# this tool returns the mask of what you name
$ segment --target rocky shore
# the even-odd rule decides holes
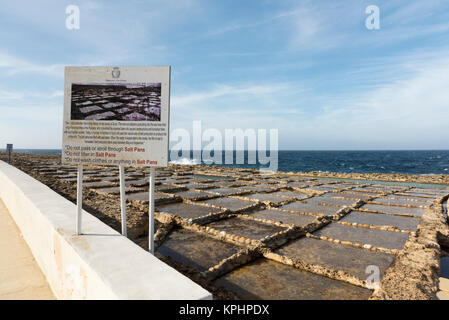
[[[257,170],[195,165],[191,166],[170,165],[157,170],[156,189],[156,255],[213,293],[215,299],[436,299],[442,257],[449,254],[449,232],[443,206],[449,195],[449,175],[350,174],[323,172],[280,172],[270,175],[263,175]],[[85,172],[83,199],[85,209],[115,229],[120,230],[120,205],[118,187],[118,169],[113,167],[86,167]],[[34,177],[71,201],[76,201],[76,169],[61,165],[59,156],[14,153],[12,164]],[[143,248],[147,249],[148,209],[148,168],[127,168],[126,173],[128,237]],[[379,280],[374,287],[367,270],[378,270]],[[0,152],[0,159],[7,162],[7,154]]]
[[[316,177],[335,178],[352,179],[367,180],[386,181],[391,182],[407,182],[429,184],[434,184],[449,185],[449,175],[437,175],[433,174],[425,175],[399,174],[371,173],[348,173],[326,172],[320,172],[312,171],[310,172],[306,172],[298,173],[290,172],[290,174],[296,174],[300,176],[309,176]]]

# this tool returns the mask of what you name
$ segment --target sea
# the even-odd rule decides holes
[[[432,150],[368,151],[304,151],[282,150],[278,152],[278,170],[290,172],[316,171],[321,172],[362,173],[390,173],[427,175],[434,174],[449,174],[449,150]],[[248,164],[248,152],[244,151],[244,163],[236,164],[236,153],[234,150],[234,159],[233,164],[222,164],[230,167],[249,168],[264,168],[268,165]],[[61,154],[61,149],[15,149],[14,152],[37,154]],[[195,159],[193,151],[190,151],[190,157],[179,158],[170,162],[174,163],[188,165],[204,163],[199,159]],[[222,163],[224,163],[225,157],[223,151],[222,158]]]

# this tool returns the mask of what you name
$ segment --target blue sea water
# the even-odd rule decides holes
[[[449,150],[419,151],[306,151],[292,151],[284,150],[278,152],[278,170],[283,171],[291,171],[295,172],[304,171],[322,171],[352,173],[392,173],[415,174],[449,174]],[[16,149],[15,152],[31,153],[38,154],[61,154],[61,149]],[[245,151],[245,163],[241,164],[232,164],[227,166],[245,168],[257,168],[266,166],[255,165],[247,163],[248,155]],[[180,163],[191,164],[200,163],[193,158],[193,152],[191,152],[190,159],[181,159]],[[223,163],[224,161],[224,151],[223,153]]]
[[[313,171],[353,173],[391,173],[414,174],[449,174],[449,150],[421,151],[311,151],[292,151],[284,150],[278,152],[278,170],[290,172]],[[245,163],[228,165],[226,166],[245,168],[262,168],[268,166],[253,165],[247,163],[247,152],[245,152]],[[178,163],[199,163],[199,160],[190,160],[194,157],[191,152],[191,159],[183,159]],[[224,154],[222,162],[224,163]]]
[[[365,173],[392,173],[415,174],[449,174],[449,150],[442,151],[298,151],[281,151],[279,154],[279,170],[286,171],[320,171],[343,172],[348,173],[352,172]]]
[[[21,153],[38,154],[50,154],[61,155],[61,149],[13,149],[13,152]],[[6,152],[6,150],[4,149],[0,149],[0,152]]]

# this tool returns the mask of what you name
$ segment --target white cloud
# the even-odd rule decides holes
[[[348,1],[343,3],[329,2],[325,4],[306,0],[290,10],[277,15],[277,19],[282,19],[288,28],[289,44],[291,49],[303,51],[320,51],[331,50],[335,48],[356,48],[361,46],[380,47],[386,47],[390,45],[396,45],[400,42],[415,39],[443,34],[449,32],[449,14],[439,8],[446,3],[439,0],[419,1],[412,3],[405,1],[379,3],[380,11],[380,31],[370,31],[365,29],[365,20],[367,16],[364,9],[366,4],[356,1]]]
[[[279,128],[281,147],[347,148],[369,146],[449,146],[448,130],[449,106],[447,88],[449,69],[449,48],[442,49],[438,38],[449,31],[448,12],[440,9],[441,0],[381,2],[381,30],[372,33],[364,28],[364,1],[333,2],[301,1],[292,8],[283,10],[285,4],[265,7],[263,11],[234,21],[228,16],[222,17],[212,5],[198,6],[198,1],[186,0],[181,2],[137,1],[124,5],[102,1],[81,3],[81,32],[70,32],[64,28],[64,4],[46,0],[41,3],[30,4],[26,10],[15,2],[9,2],[4,9],[12,20],[19,22],[54,50],[51,63],[42,62],[43,50],[34,56],[24,40],[19,38],[13,50],[0,51],[0,71],[4,77],[21,75],[26,83],[28,73],[48,78],[41,83],[34,83],[34,78],[20,90],[22,83],[7,83],[17,91],[0,87],[0,102],[3,119],[0,136],[16,121],[31,134],[40,128],[60,134],[50,127],[54,121],[61,123],[59,111],[62,107],[62,89],[63,64],[104,65],[125,62],[131,64],[146,61],[173,61],[175,78],[181,74],[205,89],[185,91],[172,97],[172,127],[181,126],[189,128],[192,120],[202,120],[205,127]],[[210,48],[201,32],[210,29],[209,37],[232,32],[236,43],[213,43]],[[245,36],[257,34],[266,43],[260,48],[254,38],[255,46],[246,47]],[[216,67],[215,56],[233,56],[222,70]],[[424,46],[425,42],[435,51],[403,53]],[[173,89],[186,88],[181,76],[173,82]],[[323,71],[332,61],[334,48],[336,61],[341,64]],[[66,57],[62,50],[66,43],[72,49]],[[35,92],[36,87],[48,87],[47,92]],[[313,54],[320,50],[327,51],[328,56]],[[372,58],[376,54],[397,56]],[[238,83],[241,74],[247,83]],[[256,32],[245,34],[243,29]],[[219,83],[211,86],[209,81]]]
[[[63,97],[63,90],[57,90],[49,92],[40,92],[25,90],[17,91],[19,90],[12,90],[0,89],[0,103],[4,104],[9,102],[16,103],[22,103],[30,105],[40,105],[45,104],[45,102],[51,101],[62,100],[59,98]]]
[[[332,97],[328,98],[329,102],[325,112],[306,119],[298,119],[296,128],[289,127],[288,134],[303,138],[306,143],[315,142],[320,147],[333,148],[361,148],[371,146],[378,148],[449,148],[449,93],[446,86],[449,81],[449,59],[443,58],[429,61],[414,72],[406,72],[405,66],[410,66],[407,61],[398,66],[389,66],[397,72],[403,71],[406,76],[381,86],[377,86],[362,93],[346,94],[343,103],[332,103]]]
[[[182,127],[189,130],[193,120],[202,120],[204,127],[222,129],[228,128],[279,128],[280,148],[330,149],[380,149],[449,148],[449,93],[446,86],[449,81],[449,60],[443,51],[438,54],[426,52],[376,59],[367,63],[370,73],[360,75],[362,83],[371,78],[376,78],[375,85],[368,85],[337,95],[322,95],[315,97],[313,91],[294,83],[231,85],[217,85],[209,90],[175,96],[172,100],[172,117],[174,124],[173,128]],[[390,80],[390,74],[398,76]]]
[[[279,117],[286,114],[297,114],[302,112],[297,106],[296,101],[300,99],[298,96],[307,91],[302,86],[295,83],[284,82],[282,83],[264,83],[256,84],[252,83],[240,84],[218,84],[214,86],[209,90],[195,92],[182,95],[176,95],[171,100],[172,118],[177,126],[190,127],[193,120],[202,120],[205,125],[215,128],[229,128],[247,126],[259,127],[263,126],[267,127],[265,122],[270,116]]]
[[[233,96],[237,98],[245,96],[254,96],[260,98],[267,96],[280,91],[289,89],[292,86],[288,83],[280,83],[282,84],[256,85],[251,84],[247,85],[231,85],[223,84],[217,85],[209,91],[191,93],[186,95],[174,97],[172,100],[174,105],[180,105],[189,106],[196,103],[210,102],[210,99],[226,96]]]
[[[0,67],[6,70],[6,75],[14,75],[22,73],[35,73],[43,75],[59,77],[63,77],[64,73],[64,66],[59,64],[50,64],[48,65],[35,63],[15,56],[0,52]]]
[[[38,92],[26,90],[19,91],[6,89],[0,89],[0,109],[1,113],[0,122],[0,145],[7,143],[13,143],[18,148],[59,148],[61,139],[63,104],[62,99],[63,91]]]

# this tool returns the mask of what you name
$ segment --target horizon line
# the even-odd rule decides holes
[[[299,151],[312,152],[317,151],[315,152],[330,151],[449,151],[449,147],[448,149],[279,149],[276,151]],[[13,151],[18,150],[52,150],[57,151],[63,150],[60,148],[14,148]],[[257,152],[259,150],[247,149],[222,149],[221,151],[253,151]],[[204,149],[198,150],[189,149],[191,150],[184,150],[190,152],[199,151],[204,151]],[[6,148],[1,148],[0,152],[6,152]],[[264,151],[270,151],[269,149]],[[169,153],[171,150],[169,148]]]

